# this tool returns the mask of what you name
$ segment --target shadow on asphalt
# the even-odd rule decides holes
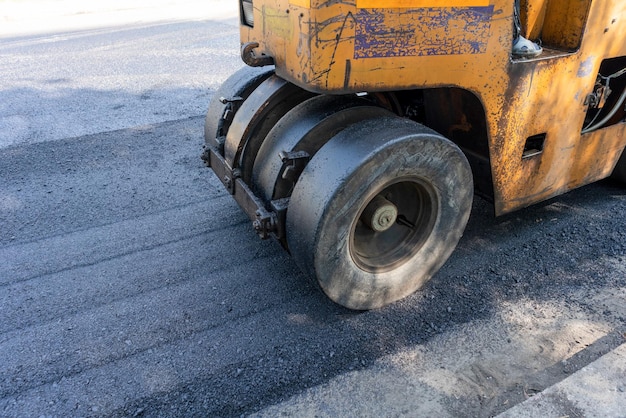
[[[384,309],[357,313],[334,305],[310,283],[276,242],[260,242],[243,214],[200,160],[202,117],[78,138],[9,148],[0,151],[0,169],[5,177],[0,196],[13,196],[17,206],[3,207],[2,229],[17,236],[0,242],[1,254],[34,254],[9,273],[24,277],[4,283],[6,306],[17,303],[19,310],[7,313],[6,330],[15,339],[24,332],[30,349],[19,353],[25,363],[7,366],[13,375],[1,397],[27,398],[28,390],[49,387],[51,397],[62,387],[69,398],[84,396],[81,407],[102,393],[119,404],[106,415],[237,416],[261,410],[350,372],[368,369],[383,357],[426,345],[473,322],[492,320],[504,304],[521,301],[575,303],[584,313],[598,308],[584,305],[576,294],[582,288],[601,290],[615,285],[615,277],[601,267],[588,270],[604,257],[621,258],[626,252],[626,190],[611,182],[600,182],[501,218],[494,218],[489,204],[477,197],[466,232],[449,261],[421,291]],[[621,335],[612,332],[580,353],[575,367],[584,366],[620,343]],[[476,399],[462,397],[449,400],[459,416],[502,411],[502,403],[483,405]],[[42,361],[49,345],[65,347],[85,346],[84,355]],[[555,364],[533,374],[544,386],[568,373]],[[126,396],[108,383],[125,382],[138,393]],[[27,334],[36,332],[44,324],[49,334]],[[523,399],[513,397],[508,407]]]
[[[312,286],[285,254],[276,256],[288,272],[286,277],[272,277],[268,279],[293,281],[305,297],[287,305],[280,315],[292,319],[290,324],[273,330],[285,343],[273,342],[263,354],[224,367],[199,380],[187,383],[165,393],[127,405],[121,415],[139,408],[149,413],[165,409],[182,415],[191,410],[205,410],[209,415],[232,416],[254,412],[302,393],[305,389],[324,384],[337,376],[370,367],[381,357],[424,344],[435,337],[467,323],[490,318],[502,303],[524,299],[540,301],[558,300],[567,304],[571,293],[590,284],[597,288],[614,285],[612,276],[600,273],[593,277],[576,274],[581,265],[593,263],[603,257],[621,257],[625,252],[624,189],[611,181],[605,181],[497,219],[487,203],[477,198],[466,232],[456,252],[436,276],[418,293],[389,307],[371,312],[353,312],[333,304]],[[527,389],[516,385],[500,389],[508,394],[505,405],[478,405],[475,410],[467,406],[477,403],[476,399],[457,398],[452,402],[458,416],[473,416],[479,409],[484,416],[503,411],[595,360],[623,342],[621,332],[612,332],[578,353],[570,361],[570,371],[558,363],[527,377],[530,382],[541,382]]]

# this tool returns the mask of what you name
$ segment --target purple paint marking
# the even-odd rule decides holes
[[[399,15],[395,15],[388,25],[384,9],[362,9],[355,15],[356,23],[354,59],[382,57],[475,54],[485,53],[487,45],[494,5],[483,7],[457,8],[424,8],[403,10]]]

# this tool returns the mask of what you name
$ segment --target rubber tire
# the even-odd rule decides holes
[[[246,184],[251,184],[254,167],[258,152],[270,131],[279,121],[283,116],[296,106],[314,96],[314,93],[309,92],[291,83],[286,83],[278,95],[270,100],[263,108],[260,112],[260,116],[248,126],[248,136],[244,138],[244,145],[241,151],[240,160],[235,165],[241,169],[241,177]],[[228,144],[226,144],[226,155],[228,158]],[[227,137],[227,142],[231,139]]]
[[[222,84],[212,97],[205,118],[204,134],[205,138],[205,143],[210,146],[220,146],[216,139],[221,137],[225,137],[231,122],[223,120],[224,113],[228,105],[219,101],[223,97],[229,98],[240,97],[245,100],[255,88],[274,73],[274,66],[258,67],[253,67],[245,66],[234,73],[226,80]]]
[[[446,261],[456,246],[465,228],[471,209],[473,194],[472,174],[468,161],[457,146],[437,133],[410,120],[387,116],[351,126],[341,131],[319,150],[304,170],[293,191],[287,214],[287,239],[290,250],[298,266],[318,283],[323,292],[333,301],[349,309],[362,310],[378,308],[408,296],[421,287]],[[368,200],[398,179],[423,182],[434,194],[436,209],[432,226],[424,240],[407,256],[390,267],[380,271],[362,268],[355,260],[352,250],[352,235],[359,216]]]
[[[279,158],[280,151],[304,151],[312,156],[332,137],[340,130],[354,123],[361,122],[367,118],[388,114],[386,110],[373,106],[371,102],[359,98],[355,96],[332,96],[324,95],[311,98],[290,110],[272,129],[266,137],[257,155],[253,170],[252,183],[262,198],[267,201],[288,197],[293,187],[292,183],[281,178],[286,165]]]

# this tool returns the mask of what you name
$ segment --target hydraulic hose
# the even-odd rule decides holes
[[[626,99],[626,90],[625,88],[620,97],[615,105],[611,111],[601,120],[595,124],[586,128],[582,130],[581,134],[585,134],[600,128],[611,119],[622,105]]]

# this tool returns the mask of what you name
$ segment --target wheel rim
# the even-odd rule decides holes
[[[402,264],[420,250],[430,235],[437,219],[438,213],[438,201],[436,192],[432,185],[419,178],[404,178],[386,186],[369,197],[359,211],[350,232],[350,253],[355,264],[365,271],[374,272],[383,272],[392,270]],[[377,208],[381,208],[380,203],[375,202],[382,198],[387,201],[382,207],[388,211],[384,215],[380,215],[384,211],[378,210],[374,216],[383,216],[383,227],[379,228],[372,227],[369,217],[372,212],[372,205],[378,205]],[[393,223],[389,225],[384,225],[391,213],[390,205],[394,207],[397,212]]]

